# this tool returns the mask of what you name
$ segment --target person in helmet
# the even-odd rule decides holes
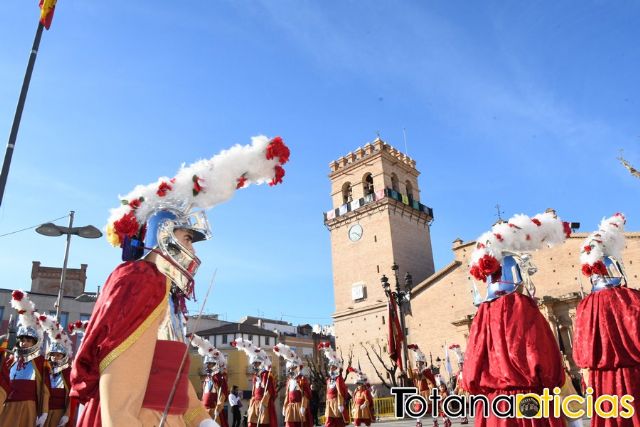
[[[598,231],[591,233],[581,246],[580,260],[582,264],[582,273],[589,278],[592,286],[591,293],[580,302],[576,311],[573,357],[577,365],[588,372],[586,376],[586,386],[592,388],[594,401],[604,394],[621,398],[625,395],[633,396],[634,415],[629,418],[603,418],[595,413],[590,424],[595,427],[628,427],[640,425],[640,291],[629,286],[629,277],[625,274],[622,255],[625,244],[624,227],[627,221],[623,214],[619,213],[602,221]]]
[[[248,427],[277,427],[277,418],[275,410],[275,401],[277,392],[275,380],[271,372],[271,362],[268,356],[264,350],[253,345],[251,341],[238,338],[231,343],[237,349],[245,352],[249,359],[249,364],[253,370],[252,387],[252,396],[250,400],[247,412],[248,422]]]
[[[355,373],[357,377],[356,382],[356,389],[353,394],[352,405],[352,412],[351,416],[355,426],[365,425],[369,427],[374,419],[374,404],[373,397],[367,385],[367,376],[361,371],[350,367],[348,369],[348,373]]]
[[[288,158],[289,151],[280,138],[269,139],[261,135],[253,139],[253,145],[235,146],[207,160],[201,160],[181,169],[173,179],[164,177],[146,186],[138,186],[120,201],[119,207],[112,210],[106,229],[109,242],[122,249],[123,262],[109,276],[96,302],[91,320],[72,368],[72,397],[77,397],[85,406],[78,423],[79,427],[110,426],[157,426],[163,419],[166,426],[212,427],[217,426],[198,398],[189,379],[189,358],[183,363],[188,343],[186,335],[186,301],[194,297],[195,287],[194,278],[200,264],[193,244],[212,237],[204,210],[229,199],[237,189],[246,187],[251,183],[280,183],[285,171],[280,167]]]
[[[224,363],[219,359],[225,359],[221,353],[214,349],[214,352],[210,355],[206,355],[203,360],[205,377],[203,385],[202,403],[209,412],[213,419],[222,427],[228,427],[227,415],[224,411],[224,406],[227,401],[229,393],[227,382],[224,373]]]
[[[46,422],[44,427],[62,427],[67,425],[70,419],[71,403],[69,396],[70,384],[71,359],[73,346],[71,341],[66,333],[54,316],[46,315],[39,316],[40,324],[48,336],[48,346],[46,356],[47,361],[46,368],[46,374],[49,378],[50,382],[50,389],[49,410]]]
[[[498,396],[541,392],[547,387],[550,391],[564,383],[562,359],[557,340],[534,298],[535,290],[531,277],[537,270],[531,262],[530,253],[545,247],[563,243],[569,234],[568,224],[561,221],[553,209],[532,217],[517,215],[506,221],[498,221],[490,231],[480,236],[472,253],[470,274],[479,281],[485,282],[488,289],[486,298],[479,302],[479,307],[471,326],[465,354],[462,385],[472,395],[483,394],[492,404]],[[507,425],[515,427],[564,427],[564,421],[552,413],[547,417],[529,419],[523,418],[502,418],[491,411],[489,417],[484,417],[481,404],[477,404],[475,422],[476,427],[494,427]]]
[[[285,387],[286,387],[282,412],[286,427],[309,427],[311,420],[309,408],[310,404],[311,391],[309,382],[306,377],[302,374],[302,361],[298,355],[287,345],[279,342],[274,348],[274,352],[286,361],[286,369],[287,377]]]
[[[318,349],[323,351],[327,359],[329,371],[326,386],[325,427],[344,427],[350,423],[349,410],[347,403],[347,399],[349,394],[348,389],[341,375],[342,364],[342,360],[337,356],[336,351],[332,349],[329,342],[325,342],[318,345]]]
[[[19,312],[19,325],[17,333],[17,347],[12,358],[6,361],[9,368],[10,390],[4,406],[4,410],[0,416],[0,427],[40,427],[44,426],[49,408],[50,385],[48,376],[45,371],[45,361],[40,349],[44,333],[40,327],[34,305],[23,291],[17,290],[12,293],[11,305]]]
[[[412,351],[414,355],[415,370],[410,369],[411,378],[418,392],[427,402],[431,402],[429,398],[431,391],[436,385],[436,380],[431,370],[426,366],[426,358],[423,352],[419,348],[417,344],[408,344],[408,349]],[[433,426],[438,426],[437,418],[434,418]],[[421,419],[419,419],[416,424],[421,425]]]

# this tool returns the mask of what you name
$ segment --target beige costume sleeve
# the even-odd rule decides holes
[[[159,324],[163,317],[159,315],[133,344],[112,361],[101,374],[99,382],[102,427],[113,427],[126,426],[131,427],[142,426],[139,415],[145,395],[157,339]]]
[[[211,419],[211,417],[204,407],[202,403],[198,398],[191,382],[189,382],[188,387],[188,409],[183,418],[187,427],[198,427],[201,422],[206,419]]]

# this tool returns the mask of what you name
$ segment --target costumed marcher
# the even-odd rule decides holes
[[[529,252],[545,247],[563,243],[570,233],[569,224],[562,222],[552,209],[531,218],[524,215],[516,215],[507,222],[501,220],[493,226],[491,230],[478,238],[475,249],[471,255],[471,275],[476,279],[487,283],[488,289],[486,298],[482,301],[474,287],[474,301],[479,307],[471,326],[463,370],[463,388],[472,394],[484,394],[491,402],[499,395],[510,395],[532,393],[542,394],[544,388],[551,390],[563,384],[564,374],[559,346],[548,323],[540,311],[534,298],[535,288],[530,277],[537,269],[531,264]],[[565,425],[561,418],[500,418],[491,411],[488,418],[484,417],[482,403],[477,404],[475,426],[521,426],[536,427]],[[506,406],[499,402],[500,411],[504,411]]]
[[[640,427],[640,291],[629,287],[629,277],[625,274],[622,258],[622,251],[625,245],[624,227],[626,220],[623,214],[618,213],[600,222],[599,231],[591,233],[581,246],[580,260],[582,264],[582,272],[591,280],[592,292],[579,303],[576,313],[573,356],[577,366],[588,370],[586,385],[593,389],[593,401],[604,394],[620,397],[629,395],[634,397],[633,406],[635,413],[632,418],[602,418],[595,413],[590,424],[595,427]],[[603,406],[604,411],[611,409],[606,402]]]
[[[4,404],[7,397],[10,391],[10,385],[9,368],[6,362],[11,356],[9,349],[9,344],[8,335],[0,336],[0,416],[2,413],[4,408]],[[11,317],[8,323],[11,324]]]
[[[374,401],[370,391],[368,381],[366,375],[359,369],[351,367],[347,368],[348,374],[353,372],[356,376],[356,389],[353,394],[352,403],[352,409],[351,416],[355,426],[359,426],[363,424],[369,426],[375,421],[374,408]]]
[[[273,349],[276,354],[283,358],[286,362],[286,371],[287,375],[285,396],[282,413],[286,427],[310,427],[311,418],[310,405],[311,391],[309,382],[306,377],[302,374],[303,363],[299,356],[286,344],[278,343]]]
[[[254,373],[252,383],[252,395],[247,412],[248,422],[248,427],[277,427],[277,416],[275,411],[276,387],[276,382],[271,372],[271,360],[263,349],[253,345],[252,341],[238,338],[230,344],[237,349],[246,353]]]
[[[51,385],[49,401],[49,413],[45,427],[58,427],[76,425],[69,422],[69,414],[71,407],[69,398],[71,367],[71,357],[73,354],[73,344],[69,337],[55,317],[44,314],[39,316],[40,324],[49,337],[47,350],[45,367]]]
[[[423,352],[419,348],[417,344],[409,344],[407,349],[412,350],[414,356],[415,370],[409,370],[409,373],[418,392],[427,402],[431,402],[429,398],[431,391],[436,385],[435,377],[430,369],[426,366],[426,358]],[[434,427],[438,426],[437,418],[434,418],[433,423]],[[421,419],[417,419],[416,425],[422,425]]]
[[[228,427],[228,421],[223,409],[228,398],[229,392],[227,382],[223,371],[226,365],[226,360],[224,355],[212,345],[209,341],[202,338],[196,334],[191,334],[191,345],[198,348],[198,352],[203,358],[203,384],[202,403],[214,420],[222,427]]]
[[[47,361],[47,374],[50,380],[50,389],[49,410],[46,422],[44,427],[53,427],[72,426],[76,423],[69,423],[71,404],[69,397],[70,385],[71,358],[73,354],[73,343],[55,317],[48,315],[40,315],[39,319],[43,329],[48,334],[48,347],[46,355]]]
[[[82,344],[82,340],[88,326],[89,321],[76,320],[78,321],[73,322],[68,325],[68,336],[76,336],[76,347],[79,349]],[[73,396],[69,395],[69,421],[67,427],[72,427],[76,426],[79,414],[83,407],[79,402],[78,398]]]
[[[40,427],[44,426],[49,410],[50,382],[45,367],[45,360],[40,348],[43,338],[43,332],[41,328],[35,306],[24,291],[16,290],[12,294],[11,306],[18,311],[19,316],[17,336],[18,346],[12,358],[7,359],[5,369],[9,368],[10,386],[10,391],[4,406],[4,410],[0,416],[0,427]]]
[[[347,403],[348,389],[340,373],[343,363],[341,359],[337,356],[336,351],[332,349],[329,342],[323,342],[318,345],[318,350],[323,351],[328,363],[329,375],[326,386],[325,424],[325,427],[343,427],[350,424],[349,413],[349,409]]]
[[[443,400],[449,395],[449,391],[445,382],[439,374],[435,375],[436,385],[438,389],[441,400],[438,401],[438,415],[443,421],[444,427],[451,427],[451,421],[446,415],[443,409]]]
[[[453,344],[448,348],[453,351],[456,357],[458,365],[458,372],[456,376],[455,394],[460,396],[464,396],[468,399],[469,393],[463,388],[463,374],[464,354],[461,349],[459,344]],[[461,424],[468,424],[469,421],[465,411],[465,415],[461,418]]]
[[[102,289],[94,308],[91,320],[73,364],[71,378],[72,387],[71,396],[76,396],[85,407],[78,422],[81,427],[120,426],[156,426],[164,417],[166,426],[217,426],[200,402],[188,378],[189,359],[183,364],[184,355],[188,352],[186,334],[186,300],[194,297],[194,276],[200,264],[193,247],[194,243],[211,238],[211,233],[204,210],[227,200],[239,189],[254,183],[279,184],[285,174],[281,166],[288,160],[289,150],[279,137],[272,140],[260,135],[247,146],[237,145],[207,160],[202,160],[181,169],[173,179],[164,177],[147,186],[138,186],[121,200],[120,207],[113,209],[106,229],[109,242],[121,248],[124,262],[113,271]]]

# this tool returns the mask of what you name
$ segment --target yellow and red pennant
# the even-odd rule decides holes
[[[44,27],[48,30],[50,27],[52,22],[56,4],[58,0],[40,0],[39,6],[41,10],[40,21]]]

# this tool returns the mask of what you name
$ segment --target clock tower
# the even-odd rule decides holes
[[[377,378],[368,361],[363,345],[371,352],[370,345],[385,344],[387,330],[386,296],[379,280],[384,273],[395,284],[392,268],[394,261],[399,267],[399,277],[402,282],[406,273],[412,273],[414,285],[419,283],[435,272],[430,237],[430,225],[433,219],[433,210],[421,202],[418,180],[419,173],[414,160],[378,138],[372,142],[330,163],[331,194],[333,209],[325,213],[325,224],[330,232],[331,240],[335,310],[333,316],[336,335],[336,344],[345,358],[352,350],[354,366],[359,363],[371,381],[376,382]]]

